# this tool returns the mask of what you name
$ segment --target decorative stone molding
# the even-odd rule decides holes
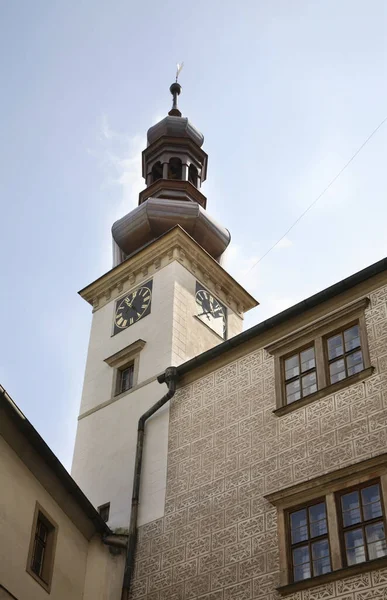
[[[149,278],[158,270],[177,260],[196,277],[201,280],[226,304],[233,310],[239,314],[257,306],[258,302],[239,284],[202,248],[178,225],[151,244],[144,248],[80,291],[79,294],[97,310],[101,308],[111,300],[119,296],[122,291],[126,291],[143,280],[145,276]],[[196,265],[195,269],[191,268],[193,263]]]
[[[122,365],[126,363],[139,353],[144,347],[146,343],[143,339],[139,339],[134,342],[128,346],[104,360],[110,367],[117,368],[121,367]]]

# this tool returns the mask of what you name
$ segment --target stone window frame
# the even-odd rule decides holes
[[[26,570],[33,578],[38,583],[43,587],[47,593],[50,593],[51,589],[54,566],[55,555],[58,532],[58,525],[40,504],[36,502],[32,524],[29,548],[27,560]],[[34,555],[36,531],[39,521],[41,521],[47,526],[48,532],[45,554],[43,562],[43,572],[41,577],[32,569],[32,562]]]
[[[280,582],[277,590],[281,595],[285,595],[365,572],[387,567],[387,556],[347,566],[344,560],[339,518],[340,506],[338,500],[342,493],[350,490],[359,485],[378,481],[381,489],[381,496],[384,519],[387,514],[387,452],[377,456],[301,483],[264,496],[264,498],[277,508],[277,522],[279,553]],[[328,537],[330,546],[331,572],[295,582],[292,581],[292,566],[290,552],[288,518],[289,513],[310,503],[321,499],[325,500],[326,505]]]
[[[146,343],[143,339],[138,339],[133,343],[114,354],[104,360],[113,370],[113,377],[111,397],[115,399],[130,393],[136,388],[138,382],[139,364],[140,354]],[[121,392],[120,387],[120,376],[121,372],[133,364],[133,385],[127,390]]]
[[[310,403],[369,377],[375,369],[371,366],[365,317],[365,311],[370,301],[368,297],[363,297],[323,316],[309,324],[296,330],[265,347],[266,352],[274,356],[275,370],[276,409],[272,412],[278,416],[282,416]],[[328,363],[326,352],[326,339],[335,333],[358,323],[360,331],[361,347],[363,355],[364,370],[345,378],[333,384],[329,383]],[[284,359],[312,345],[314,346],[317,372],[317,391],[286,405],[284,371]]]

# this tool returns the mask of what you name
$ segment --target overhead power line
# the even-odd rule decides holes
[[[357,150],[343,167],[329,183],[325,188],[301,214],[278,240],[255,262],[249,270],[248,273],[253,269],[274,249],[313,207],[327,191],[335,182],[345,170],[371,139],[383,125],[387,120],[386,116],[372,132]]]

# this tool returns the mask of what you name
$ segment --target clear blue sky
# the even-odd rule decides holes
[[[0,154],[1,248],[0,328],[2,341],[0,381],[66,466],[70,466],[91,320],[91,309],[76,293],[111,267],[110,228],[114,220],[134,207],[141,184],[139,166],[147,128],[171,108],[168,88],[173,79],[176,62],[183,60],[181,109],[205,135],[205,149],[209,155],[208,181],[203,189],[208,198],[208,210],[232,231],[233,243],[228,259],[229,270],[262,302],[245,320],[248,327],[387,255],[387,170],[386,166],[387,124],[379,131],[329,191],[285,239],[253,271],[247,271],[325,187],[387,114],[386,56],[387,3],[383,0],[278,0],[262,1],[198,0],[194,2],[108,0],[4,0],[0,2],[1,126]]]

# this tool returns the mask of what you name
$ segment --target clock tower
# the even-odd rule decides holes
[[[113,268],[79,292],[92,307],[93,316],[72,469],[72,475],[95,506],[100,508],[112,529],[126,529],[129,523],[138,420],[165,392],[156,379],[168,366],[176,366],[242,332],[243,313],[258,304],[221,266],[223,254],[230,241],[230,232],[207,213],[207,200],[200,189],[207,176],[207,154],[202,150],[204,137],[180,111],[177,102],[182,87],[176,82],[170,88],[174,104],[167,116],[147,131],[147,147],[142,154],[142,173],[147,186],[139,195],[138,206],[113,224]],[[147,422],[144,450],[138,525],[150,522],[164,515],[168,440],[169,408],[167,404]]]

